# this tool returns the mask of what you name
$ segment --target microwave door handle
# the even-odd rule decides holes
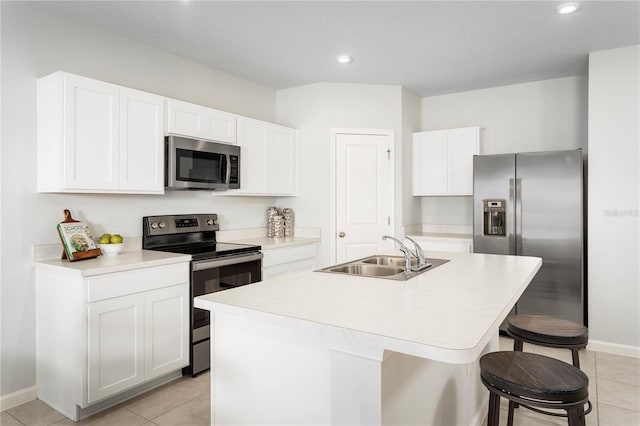
[[[225,162],[224,166],[226,177],[225,175],[224,183],[229,185],[230,181],[231,168],[230,165],[230,155],[225,153],[224,158],[224,162]]]

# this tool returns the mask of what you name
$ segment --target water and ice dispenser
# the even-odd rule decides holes
[[[499,199],[483,199],[484,215],[483,231],[485,236],[506,236],[506,204],[505,200]]]

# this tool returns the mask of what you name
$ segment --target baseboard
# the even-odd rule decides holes
[[[608,353],[636,358],[640,358],[640,347],[631,346],[595,340],[590,339],[587,348],[589,350]]]
[[[33,400],[37,399],[37,386],[33,386],[5,395],[0,396],[0,411],[4,411],[25,403],[29,402]]]

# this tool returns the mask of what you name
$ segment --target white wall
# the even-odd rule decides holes
[[[574,149],[581,148],[586,155],[587,145],[587,77],[576,76],[438,96],[422,98],[422,131],[471,126],[479,126],[483,129],[481,149],[482,154]],[[472,225],[472,197],[422,197],[422,223],[437,224]]]
[[[421,198],[412,196],[412,134],[421,129],[421,98],[403,87],[402,92],[402,109],[401,113],[402,127],[402,158],[401,169],[402,179],[400,188],[396,191],[401,191],[403,204],[403,226],[416,225],[421,224]]]
[[[390,129],[394,130],[396,151],[395,159],[396,181],[395,202],[395,233],[399,235],[402,231],[403,206],[402,197],[402,176],[401,165],[403,142],[411,140],[403,137],[403,131],[410,128],[409,121],[404,124],[401,115],[403,103],[401,86],[390,86],[355,84],[319,83],[277,92],[277,116],[278,122],[298,129],[299,158],[298,169],[298,197],[291,200],[290,205],[296,213],[296,226],[320,226],[322,234],[319,261],[320,265],[326,265],[335,261],[331,255],[331,245],[334,238],[331,232],[331,189],[329,183],[331,179],[331,134],[331,128]],[[407,96],[407,111],[415,107],[416,103]],[[417,208],[412,217],[417,217]],[[410,219],[412,213],[406,213]]]
[[[640,276],[639,269],[640,251],[639,247],[640,233],[639,219],[640,165],[640,45],[623,48],[591,53],[589,59],[589,126],[588,251],[588,302],[590,322],[590,341],[596,341],[604,349],[640,355]]]
[[[217,71],[187,60],[60,16],[45,13],[31,2],[1,2],[2,104],[1,188],[2,200],[1,223],[2,234],[1,251],[2,376],[0,392],[3,396],[35,385],[35,318],[34,297],[33,244],[59,243],[55,227],[63,218],[63,209],[69,208],[75,218],[89,221],[94,235],[104,231],[118,232],[126,236],[141,236],[141,217],[145,215],[198,212],[218,212],[221,216],[221,229],[236,229],[266,225],[266,208],[276,201],[271,198],[247,198],[213,197],[210,192],[178,192],[157,196],[36,194],[36,79],[58,69],[273,122],[275,115],[275,91],[270,89]]]

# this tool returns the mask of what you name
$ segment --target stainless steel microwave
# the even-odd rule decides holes
[[[240,188],[240,147],[236,145],[200,140],[174,135],[165,137],[165,188],[175,190],[213,190],[236,189]]]

